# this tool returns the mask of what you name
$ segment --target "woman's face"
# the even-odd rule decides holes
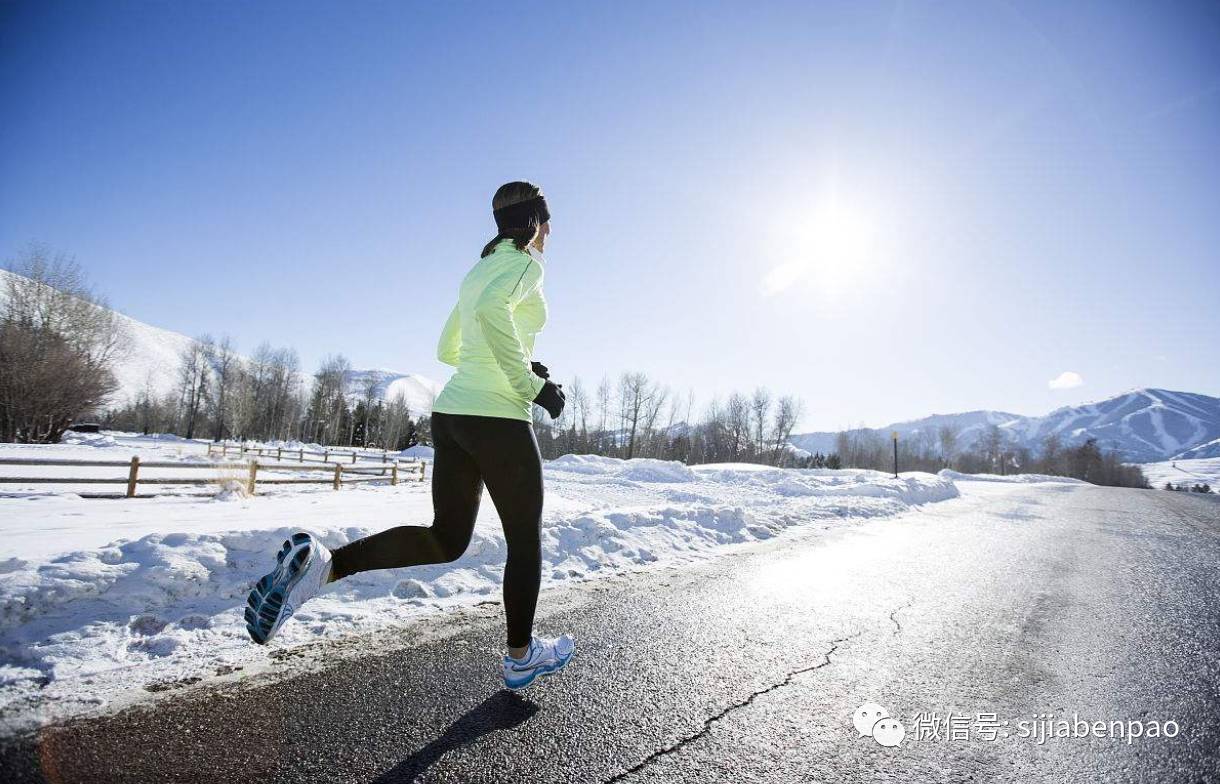
[[[532,243],[532,246],[540,252],[543,252],[547,237],[549,236],[550,230],[549,220],[541,225],[535,238]]]

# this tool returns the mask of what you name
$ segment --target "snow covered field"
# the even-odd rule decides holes
[[[1191,486],[1198,484],[1209,484],[1214,491],[1220,492],[1220,458],[1191,459],[1140,464],[1152,488],[1161,489],[1167,482],[1171,482],[1176,486],[1180,484]]]
[[[431,522],[430,483],[408,482],[395,487],[366,485],[334,491],[327,487],[289,486],[246,498],[228,492],[215,498],[167,495],[145,499],[91,500],[43,486],[37,493],[0,491],[0,528],[7,544],[0,559],[0,721],[11,727],[100,706],[160,683],[200,678],[267,661],[274,650],[381,628],[457,605],[498,598],[506,547],[493,506],[485,496],[470,548],[453,564],[360,574],[340,582],[303,608],[269,647],[255,646],[246,636],[241,613],[250,584],[270,569],[277,546],[298,527],[313,530],[332,548],[389,526]],[[544,587],[662,564],[677,565],[723,552],[725,546],[768,539],[795,525],[849,525],[852,519],[896,515],[917,505],[957,497],[958,490],[951,478],[911,472],[898,478],[872,471],[781,470],[744,463],[688,467],[678,463],[569,455],[545,464],[547,496],[543,525]],[[63,457],[87,452],[110,459],[136,453],[147,459],[197,459],[203,445],[171,439],[89,438],[102,446],[4,447],[2,455],[37,453]]]

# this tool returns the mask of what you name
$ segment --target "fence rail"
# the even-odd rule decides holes
[[[336,463],[342,460],[355,465],[358,461],[383,463],[400,462],[415,463],[420,461],[415,458],[399,458],[396,453],[381,451],[371,452],[367,450],[336,448],[325,448],[321,451],[301,448],[295,449],[285,449],[281,447],[251,446],[243,443],[235,444],[221,442],[207,444],[207,452],[209,456],[216,454],[226,457],[231,453],[241,456],[249,454],[259,457],[269,457],[274,455],[275,459],[283,461]]]
[[[309,464],[293,464],[260,462],[256,459],[240,462],[205,462],[141,461],[137,455],[128,461],[39,458],[0,458],[0,465],[57,467],[128,468],[126,477],[14,477],[0,476],[0,484],[126,484],[126,498],[136,497],[137,485],[209,485],[219,481],[216,477],[193,478],[187,477],[139,477],[140,469],[185,469],[240,470],[246,473],[244,481],[247,492],[254,495],[258,484],[331,484],[335,491],[346,485],[389,479],[390,485],[398,485],[401,470],[418,474],[418,482],[425,479],[425,463],[411,459],[401,466],[399,460],[378,462],[371,461],[360,464],[329,463],[325,465]],[[326,472],[329,476],[317,479],[297,477],[275,477],[259,478],[259,472],[285,472],[314,471]]]

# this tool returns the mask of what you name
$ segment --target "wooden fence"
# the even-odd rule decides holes
[[[0,458],[0,465],[107,468],[120,467],[129,469],[126,477],[0,477],[0,484],[126,484],[126,498],[136,497],[137,484],[172,485],[202,485],[215,484],[224,479],[215,477],[192,478],[186,477],[139,477],[140,469],[188,469],[240,470],[246,490],[251,494],[255,494],[257,484],[331,484],[336,491],[344,485],[388,479],[391,485],[398,485],[401,470],[418,473],[419,482],[424,480],[424,462],[415,460],[406,466],[400,466],[399,462],[369,463],[355,465],[338,463],[323,465],[310,464],[290,465],[257,461],[220,463],[200,462],[154,461],[142,462],[138,456],[133,456],[129,461],[34,458]],[[260,477],[259,473],[286,472],[311,471],[328,472],[328,476],[317,479],[294,477]]]
[[[259,458],[266,457],[273,457],[278,461],[337,463],[341,461],[351,464],[357,464],[358,462],[388,464],[392,462],[403,462],[414,465],[418,463],[422,480],[423,462],[415,458],[398,458],[396,453],[338,448],[325,448],[321,451],[303,449],[285,449],[281,447],[252,446],[245,444],[231,444],[223,442],[207,444],[207,454],[226,457],[230,454],[241,456],[251,455]]]

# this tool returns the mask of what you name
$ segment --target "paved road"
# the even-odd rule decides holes
[[[1027,487],[975,484],[968,496],[893,519],[787,536],[683,571],[651,571],[543,595],[542,631],[572,630],[580,648],[569,671],[519,696],[498,689],[496,652],[502,629],[498,606],[485,607],[407,629],[401,648],[365,654],[311,673],[190,690],[145,707],[52,728],[0,750],[0,762],[14,781],[399,781],[778,782],[809,781],[1220,781],[1220,502],[1176,493],[1055,485]],[[1090,722],[1177,722],[1174,738],[1050,737],[1019,737],[1016,724],[1047,714]],[[850,713],[865,701],[879,703],[903,724],[907,735],[897,747],[885,747],[853,729]],[[1011,723],[990,739],[990,715]],[[949,726],[949,713],[966,721]]]

